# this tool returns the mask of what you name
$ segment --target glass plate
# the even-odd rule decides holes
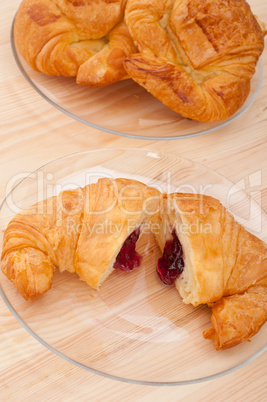
[[[144,235],[138,244],[138,250],[144,256],[141,267],[130,272],[115,271],[103,284],[99,291],[94,291],[74,274],[56,272],[52,287],[46,294],[34,301],[25,301],[12,284],[1,272],[0,277],[1,293],[10,310],[25,328],[46,347],[67,360],[85,369],[115,379],[143,384],[182,384],[206,380],[231,371],[250,361],[262,353],[266,341],[267,325],[263,327],[250,343],[244,343],[232,349],[218,352],[210,341],[203,339],[202,332],[210,326],[211,309],[204,305],[197,307],[183,304],[174,286],[166,286],[160,280],[155,269],[160,252],[152,236]],[[1,236],[11,218],[22,209],[51,195],[95,181],[100,177],[121,177],[139,180],[162,191],[174,191],[203,193],[219,198],[241,224],[262,239],[267,240],[266,216],[258,204],[251,199],[248,194],[222,176],[206,167],[183,158],[158,152],[138,149],[111,149],[91,151],[72,155],[53,161],[34,172],[14,187],[2,204],[0,214]],[[15,185],[16,177],[11,180]]]
[[[263,71],[262,60],[258,63],[255,74],[251,82],[251,92],[244,106],[233,116],[226,121],[207,123],[199,122],[184,118],[168,108],[132,80],[126,80],[101,88],[94,88],[76,85],[75,78],[55,77],[34,71],[24,60],[20,55],[15,45],[12,25],[11,38],[11,44],[15,60],[23,75],[36,91],[45,99],[54,106],[71,117],[94,128],[114,134],[134,138],[161,140],[172,139],[179,139],[201,135],[214,131],[225,126],[239,118],[255,101],[262,83]]]

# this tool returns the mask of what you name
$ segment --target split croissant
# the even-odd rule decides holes
[[[13,283],[26,300],[36,298],[51,288],[54,271],[57,266],[60,271],[76,272],[89,285],[96,290],[114,269],[113,265],[125,241],[131,233],[138,229],[142,232],[142,227],[157,210],[159,202],[159,191],[133,180],[119,179],[113,180],[104,178],[95,183],[75,190],[62,192],[56,197],[52,197],[36,204],[14,217],[7,227],[4,236],[1,266],[3,272]]]
[[[245,230],[226,210],[218,200],[208,196],[177,193],[163,196],[158,214],[152,218],[158,222],[158,231],[156,239],[163,253],[168,242],[172,241],[174,230],[182,246],[184,267],[182,272],[175,281],[176,288],[186,304],[190,303],[196,306],[202,303],[211,303],[216,302],[212,309],[212,328],[204,332],[204,337],[213,340],[217,350],[232,347],[255,335],[267,320],[267,244]]]
[[[68,77],[77,76],[76,80],[78,84],[89,84],[93,86],[107,85],[127,77],[123,64],[123,59],[128,55],[136,51],[135,47],[123,19],[125,4],[125,0],[114,0],[110,1],[96,0],[23,0],[16,15],[14,27],[14,36],[19,51],[30,66],[37,71],[52,75],[62,75]]]
[[[263,24],[257,22],[245,0],[128,0],[126,7],[125,20],[131,35],[138,46],[140,53],[134,54],[126,58],[124,63],[126,71],[134,80],[167,106],[187,118],[208,122],[227,119],[235,113],[244,103],[250,91],[250,81],[255,71],[256,64],[263,50],[265,29]]]
[[[196,306],[203,303],[212,303],[219,300],[224,296],[242,293],[255,284],[267,277],[267,244],[247,231],[235,221],[233,217],[218,200],[208,196],[191,194],[175,193],[176,194],[165,195],[161,202],[159,213],[154,219],[158,219],[159,227],[159,233],[156,237],[162,252],[166,242],[171,236],[172,230],[175,229],[183,250],[184,270],[175,283],[178,291],[186,304],[192,304]]]
[[[6,229],[4,237],[1,266],[3,272],[13,283],[25,299],[33,299],[45,293],[51,287],[54,271],[57,266],[61,271],[75,272],[90,286],[96,290],[121,262],[124,248],[130,242],[136,243],[143,230],[145,224],[156,223],[155,237],[162,252],[176,234],[182,249],[183,269],[177,276],[175,284],[185,303],[190,303],[196,306],[202,303],[214,303],[211,318],[213,327],[204,333],[205,338],[213,340],[216,348],[221,349],[232,347],[256,334],[267,319],[267,246],[264,242],[248,232],[234,220],[218,200],[208,196],[178,193],[167,195],[134,180],[122,179],[111,180],[106,178],[85,187],[63,192],[36,204],[15,216]],[[169,260],[175,260],[175,250]]]

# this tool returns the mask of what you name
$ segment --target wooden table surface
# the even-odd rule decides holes
[[[183,156],[205,165],[224,175],[235,183],[245,180],[247,190],[267,211],[267,154],[267,52],[263,53],[264,79],[258,98],[244,116],[226,127],[200,137],[171,141],[158,141],[131,139],[121,137],[98,131],[72,119],[55,108],[37,94],[21,74],[13,58],[10,43],[10,27],[20,0],[0,0],[0,57],[1,61],[0,78],[0,108],[1,112],[0,131],[0,199],[4,199],[7,186],[11,178],[18,173],[31,171],[56,158],[75,152],[104,147],[125,147],[146,148],[168,152]],[[0,401],[70,401],[74,400],[85,401],[163,401],[261,401],[266,400],[267,371],[266,370],[267,356],[266,352],[248,365],[232,373],[211,381],[192,385],[164,387],[135,385],[104,378],[86,371],[71,364],[55,355],[40,344],[19,324],[9,311],[2,299],[0,299]],[[267,23],[267,3],[260,0],[250,0],[253,11]],[[258,179],[254,184],[250,179],[256,171]]]

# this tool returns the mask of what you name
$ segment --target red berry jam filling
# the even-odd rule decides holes
[[[119,253],[113,266],[113,268],[118,269],[120,269],[124,271],[130,271],[139,266],[141,262],[142,258],[135,250],[136,246],[136,241],[137,243],[140,233],[140,228],[138,228],[133,232],[131,233],[125,241]]]
[[[172,235],[173,239],[166,242],[164,250],[162,257],[158,260],[157,271],[161,279],[165,284],[169,285],[173,284],[183,271],[184,267],[183,254],[182,246],[178,238],[175,230],[173,230]]]

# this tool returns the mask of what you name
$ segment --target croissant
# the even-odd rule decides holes
[[[13,283],[26,300],[35,298],[45,293],[51,287],[54,273],[56,267],[61,271],[75,272],[92,288],[97,289],[110,274],[116,269],[130,270],[141,264],[141,257],[135,250],[136,243],[149,224],[149,220],[158,210],[160,195],[158,191],[134,180],[120,179],[112,180],[104,177],[96,183],[70,191],[65,191],[54,197],[49,198],[34,205],[15,216],[9,224],[4,234],[1,264],[2,271]]]
[[[168,284],[175,283],[178,291],[186,304],[192,304],[196,306],[203,303],[212,303],[220,300],[224,297],[245,292],[249,288],[267,277],[267,244],[244,229],[233,217],[218,200],[208,196],[191,194],[176,193],[163,196],[159,209],[159,214],[152,218],[157,220],[159,229],[156,238],[163,254],[158,263],[158,272],[163,282]]]
[[[245,293],[222,298],[222,300],[216,302],[212,308],[212,315],[211,319],[213,327],[204,331],[203,336],[207,339],[212,340],[217,350],[222,350],[233,347],[250,338],[256,334],[267,320],[267,281],[266,284],[262,286],[259,285],[250,287]]]
[[[125,20],[133,40],[137,43],[140,53],[129,55],[124,62],[125,68],[131,78],[171,109],[185,117],[199,121],[208,122],[227,119],[239,110],[247,98],[250,91],[250,81],[255,71],[255,67],[264,47],[265,28],[263,23],[258,23],[246,1],[241,0],[128,0],[125,13]]]
[[[136,52],[136,48],[130,36],[123,19],[125,4],[125,0],[114,0],[110,1],[96,0],[23,0],[16,15],[14,26],[14,37],[19,51],[29,65],[37,71],[52,75],[62,75],[68,77],[76,76],[77,83],[82,85],[101,86],[106,85],[128,77],[122,63],[126,55]]]
[[[38,203],[15,216],[8,226],[4,234],[1,264],[2,271],[13,283],[26,300],[35,298],[45,293],[51,286],[56,266],[61,271],[75,272],[92,288],[97,289],[110,274],[116,269],[130,270],[140,265],[141,257],[135,250],[135,246],[142,233],[151,226],[162,253],[157,267],[160,278],[168,285],[174,282],[185,303],[190,303],[196,306],[202,303],[213,303],[211,322],[214,326],[203,333],[204,337],[213,341],[217,349],[224,349],[234,346],[255,335],[267,319],[267,245],[238,224],[231,215],[219,201],[209,196],[179,193],[167,195],[134,180],[122,179],[114,180],[103,178],[96,183],[70,191],[66,191]]]

